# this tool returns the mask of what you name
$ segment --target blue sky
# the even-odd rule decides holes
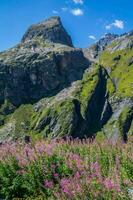
[[[42,21],[51,16],[58,15],[62,18],[62,21],[65,27],[71,36],[76,47],[85,47],[89,45],[94,42],[105,34],[109,32],[121,34],[130,30],[133,29],[133,11],[132,13],[133,5],[133,0],[0,0],[0,51],[7,49],[17,44],[21,39],[28,27],[32,24]]]

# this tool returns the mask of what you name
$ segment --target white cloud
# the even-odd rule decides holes
[[[96,40],[96,37],[92,35],[90,35],[89,38],[93,40]]]
[[[120,29],[124,29],[124,22],[121,20],[115,20],[114,22],[110,24],[105,26],[106,29],[109,30],[113,27],[119,28]]]
[[[84,3],[83,0],[74,0],[72,1],[76,4],[83,4]]]
[[[63,7],[60,9],[64,12],[65,12],[69,9],[67,7]]]
[[[124,28],[124,22],[120,20],[115,20],[114,25],[116,27],[122,29]]]
[[[82,9],[76,8],[78,9],[73,9],[70,11],[73,15],[78,16],[82,16],[84,13]]]
[[[51,11],[54,13],[52,14],[58,14],[60,13],[56,10]]]
[[[112,24],[108,25],[105,26],[106,30],[110,30],[112,26]]]

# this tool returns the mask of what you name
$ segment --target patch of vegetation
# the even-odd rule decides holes
[[[110,67],[110,76],[112,80],[116,80],[114,82],[116,89],[116,95],[119,97],[132,97],[133,93],[133,75],[132,77],[133,71],[133,64],[129,65],[128,61],[131,59],[132,55],[132,50],[128,49],[124,49],[126,50],[120,50],[113,53],[111,53],[108,51],[107,50],[102,53],[100,58],[100,62],[104,67],[109,69]],[[112,88],[110,88],[111,85],[110,84],[108,85],[109,91],[111,90],[112,92]],[[114,58],[118,58],[119,56],[119,60]]]
[[[115,86],[112,81],[111,78],[108,78],[107,81],[107,89],[109,96],[111,96],[115,93],[116,89]]]
[[[14,123],[15,124],[15,128],[13,136],[15,138],[20,138],[27,134],[30,134],[30,125],[32,121],[33,116],[34,118],[35,113],[33,109],[33,106],[30,104],[25,104],[27,105],[22,105],[18,108],[17,108],[13,114],[9,116],[8,122]]]
[[[131,123],[133,119],[133,107],[125,106],[122,112],[119,117],[118,122],[120,134],[122,135],[123,138],[125,134],[126,136],[131,126]]]
[[[43,110],[42,109],[35,118],[33,123],[32,124],[32,128],[35,130],[37,130],[46,137],[58,137],[66,135],[70,136],[69,135],[72,131],[73,127],[75,124],[74,118],[75,114],[75,107],[73,101],[73,100],[69,99],[71,100],[67,100],[56,102],[56,101],[50,106],[45,107]]]
[[[85,116],[85,112],[89,103],[90,100],[92,96],[93,95],[99,80],[99,74],[100,68],[97,64],[95,67],[94,65],[92,69],[91,70],[91,71],[85,73],[82,80],[79,84],[78,90],[76,90],[75,95],[76,98],[79,99],[79,100],[81,104],[81,113],[84,118]]]

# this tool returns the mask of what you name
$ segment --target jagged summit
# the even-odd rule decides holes
[[[66,31],[62,24],[60,17],[56,16],[58,17],[53,17],[49,18],[42,22],[34,25],[30,26],[26,33],[24,35],[22,39],[22,42],[26,42],[33,39],[38,37],[42,38],[51,42],[58,43],[59,43],[73,47],[72,41],[71,38]]]
[[[5,101],[11,102],[15,106],[19,106],[26,103],[36,102],[42,98],[50,96],[57,93],[65,87],[70,85],[73,82],[82,78],[84,71],[90,63],[86,60],[81,49],[77,49],[72,47],[72,43],[71,39],[64,28],[59,17],[52,17],[43,22],[31,26],[25,34],[22,40],[22,42],[7,51],[1,53],[0,56],[0,106],[5,103]]]
[[[105,34],[98,42],[97,42],[93,45],[89,47],[84,49],[84,50],[85,58],[86,56],[89,60],[93,61],[96,61],[100,52],[102,52],[108,44],[109,44],[114,40],[119,37],[119,35],[110,33]]]
[[[111,42],[118,37],[119,37],[119,35],[110,33],[106,33],[108,34],[104,34],[106,35],[100,39],[97,43],[97,46],[98,44],[102,51],[103,50],[104,50],[105,45],[106,46]]]

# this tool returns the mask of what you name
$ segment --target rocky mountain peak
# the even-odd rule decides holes
[[[107,33],[108,34],[104,34],[106,35],[100,39],[97,43],[97,46],[98,44],[102,51],[103,50],[105,49],[103,48],[111,42],[119,36],[117,34]]]
[[[117,34],[108,33],[106,34],[98,41],[93,45],[87,48],[86,48],[83,50],[84,52],[85,57],[92,61],[97,61],[98,57],[100,52],[104,51],[106,46],[112,42],[114,40],[119,37]]]
[[[133,30],[132,30],[126,34],[129,36],[133,36]]]
[[[29,28],[24,35],[21,41],[23,43],[28,41],[39,37],[44,39],[50,41],[50,42],[59,43],[73,47],[72,41],[71,38],[66,31],[62,24],[60,17],[56,16],[58,17],[53,17],[49,18],[42,22],[31,26]]]

